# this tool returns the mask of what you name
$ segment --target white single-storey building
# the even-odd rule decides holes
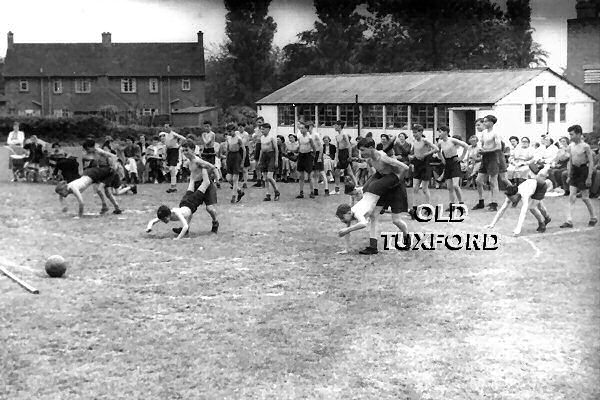
[[[432,139],[438,127],[444,125],[449,126],[452,135],[458,135],[467,140],[474,132],[474,120],[489,114],[495,115],[498,121],[495,128],[506,139],[513,135],[520,137],[527,136],[534,142],[547,132],[555,139],[566,135],[568,126],[575,124],[581,125],[584,132],[591,132],[593,125],[593,109],[596,99],[547,67],[530,69],[476,70],[372,74],[314,75],[305,76],[263,98],[257,102],[257,113],[272,125],[274,133],[286,136],[296,131],[298,121],[313,121],[319,133],[334,136],[333,122],[340,119],[346,122],[345,132],[354,137],[372,132],[377,142],[382,133],[395,135],[402,131],[408,133],[410,126],[417,123],[424,126],[426,137]]]

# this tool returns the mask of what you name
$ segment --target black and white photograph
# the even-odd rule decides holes
[[[600,0],[19,0],[0,4],[0,400],[187,399],[600,400]]]

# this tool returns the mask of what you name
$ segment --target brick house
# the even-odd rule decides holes
[[[574,83],[596,98],[600,100],[600,0],[578,0],[576,6],[577,14],[577,18],[568,20],[567,37],[567,68],[565,74],[567,79]],[[600,108],[596,102],[594,113],[594,131],[600,131]]]
[[[4,78],[5,109],[7,115],[66,116],[86,114],[102,114],[126,122],[142,116],[169,115],[175,110],[205,105],[205,71],[203,33],[198,31],[197,42],[177,43],[112,43],[110,33],[102,33],[102,43],[80,43],[36,44],[14,43],[13,32],[8,32],[8,45],[3,72]]]

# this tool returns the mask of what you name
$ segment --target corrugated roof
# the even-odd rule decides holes
[[[538,75],[545,71],[552,71],[547,68],[533,68],[535,69],[474,70],[369,74],[325,75],[312,75],[304,76],[258,101],[257,104],[288,104],[292,103],[331,104],[354,103],[357,94],[359,103],[364,104],[400,103],[409,104],[414,103],[441,104],[493,104]]]
[[[192,107],[189,107],[173,111],[172,110],[172,114],[190,114],[201,113],[212,110],[216,109],[216,107],[214,106],[208,107],[190,106]]]
[[[51,76],[61,77],[86,76],[205,76],[203,47],[194,41],[189,43],[114,43],[106,46],[100,43],[63,43],[23,44],[15,43],[12,48],[7,50],[4,69],[4,77],[28,77]]]

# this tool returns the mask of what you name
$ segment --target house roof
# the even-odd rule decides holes
[[[189,107],[172,111],[172,114],[198,114],[206,112],[212,110],[216,109],[218,107],[213,106],[209,107],[204,107],[193,106]]]
[[[258,101],[257,104],[289,104],[293,103],[332,104],[346,104],[355,103],[355,96],[358,95],[358,102],[362,104],[402,103],[451,104],[494,104],[516,89],[545,71],[549,71],[561,77],[548,68],[535,68],[531,69],[508,69],[494,70],[490,69],[422,72],[413,72],[374,74],[318,75],[304,76]]]
[[[205,76],[203,46],[195,41],[188,43],[113,43],[109,45],[98,43],[21,44],[17,43],[7,50],[4,68],[4,77],[30,77],[51,76],[62,77],[91,76]]]

